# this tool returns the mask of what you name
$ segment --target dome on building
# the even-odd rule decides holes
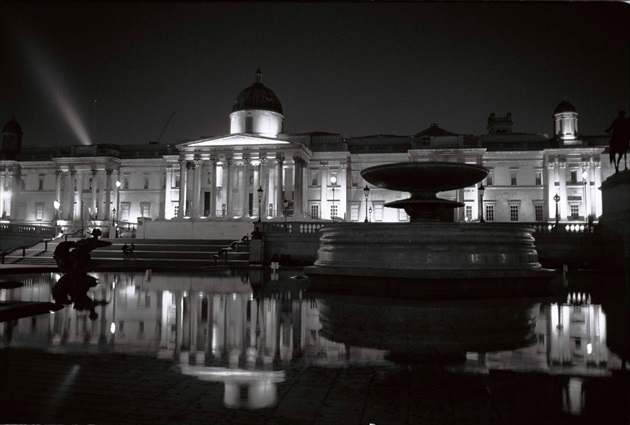
[[[570,103],[564,100],[558,104],[554,111],[554,114],[565,112],[577,112],[574,106]]]
[[[23,133],[22,129],[19,123],[13,118],[12,120],[7,123],[4,127],[2,131],[2,133],[10,133],[21,136]]]
[[[280,101],[273,91],[263,85],[262,80],[262,74],[259,68],[256,73],[256,82],[251,86],[243,90],[236,98],[233,105],[232,112],[244,110],[264,110],[276,112],[282,114],[282,106]]]

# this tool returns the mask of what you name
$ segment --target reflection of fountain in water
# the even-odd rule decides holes
[[[320,334],[332,341],[351,347],[384,350],[391,361],[403,363],[436,362],[443,364],[460,365],[465,362],[467,353],[477,352],[482,363],[486,352],[513,350],[534,344],[536,340],[535,329],[540,303],[533,299],[443,300],[421,301],[381,298],[376,305],[371,297],[329,295],[320,294],[318,305],[322,327]]]
[[[314,266],[304,270],[318,290],[349,291],[356,289],[363,293],[386,290],[389,295],[408,296],[411,290],[414,294],[441,296],[488,296],[507,290],[509,294],[531,293],[546,290],[549,282],[555,275],[551,270],[542,270],[534,244],[533,228],[525,225],[502,223],[460,223],[446,222],[454,209],[460,207],[463,203],[436,198],[436,193],[471,186],[485,178],[488,169],[475,165],[437,162],[421,163],[410,162],[384,165],[363,169],[362,176],[369,182],[383,188],[411,192],[410,198],[385,204],[385,206],[404,209],[410,217],[410,223],[351,223],[322,229],[317,259]]]

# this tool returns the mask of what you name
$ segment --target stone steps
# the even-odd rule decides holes
[[[112,243],[112,245],[94,250],[90,254],[93,261],[99,266],[116,267],[118,262],[121,267],[141,267],[154,268],[158,267],[173,268],[191,268],[208,267],[220,265],[237,266],[245,266],[249,264],[249,254],[247,241],[213,240],[153,240],[131,239],[101,239]],[[5,256],[5,264],[35,265],[44,266],[57,266],[53,256],[55,248],[62,240],[48,242],[47,246],[43,243],[38,244],[26,250],[24,257],[21,250]],[[134,252],[130,255],[123,255],[122,248],[125,243],[129,246],[134,243]]]

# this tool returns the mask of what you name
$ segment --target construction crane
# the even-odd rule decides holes
[[[173,112],[169,117],[164,127],[158,137],[155,143],[159,143],[161,139],[172,119],[175,114],[175,112]]]

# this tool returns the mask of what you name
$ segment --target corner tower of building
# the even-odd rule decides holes
[[[578,139],[578,114],[574,106],[570,103],[564,100],[554,109],[554,138],[560,142],[560,145],[578,145],[582,142]]]
[[[243,90],[235,99],[230,117],[230,134],[248,133],[274,137],[283,132],[283,125],[284,117],[281,102],[272,90],[264,86],[260,69],[256,71],[256,79],[253,85]]]

